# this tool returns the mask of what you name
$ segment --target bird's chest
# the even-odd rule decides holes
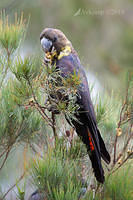
[[[63,57],[59,60],[57,60],[56,64],[57,68],[59,68],[62,73],[62,76],[69,76],[69,74],[71,74],[76,70],[77,72],[78,68],[78,64],[77,66],[76,61],[70,54],[69,56],[65,56]]]

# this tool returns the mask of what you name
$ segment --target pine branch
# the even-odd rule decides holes
[[[44,111],[44,107],[42,108],[39,104],[36,97],[33,89],[32,84],[31,84],[29,79],[27,79],[29,85],[31,89],[33,98],[35,102],[35,104],[33,101],[31,102],[30,103],[31,106],[33,102],[33,104],[38,111],[40,113],[44,120],[47,120],[45,121],[49,124],[48,125],[52,127],[52,124],[51,120]]]
[[[7,65],[5,66],[5,70],[1,81],[0,84],[0,89],[2,87],[4,80],[7,74],[8,68],[9,70],[10,62],[10,55],[11,55],[8,49],[9,48],[6,48],[7,56]]]

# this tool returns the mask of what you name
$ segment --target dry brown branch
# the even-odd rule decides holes
[[[48,116],[44,111],[46,111],[44,109],[45,107],[40,106],[35,95],[32,85],[29,80],[30,79],[27,80],[32,92],[32,97],[33,95],[34,103],[33,101],[29,102],[29,105],[34,106],[36,108],[43,118],[47,123],[48,125],[52,127],[52,122],[50,118]]]
[[[126,162],[133,154],[133,152],[129,154],[122,162],[118,167],[114,169],[111,173],[112,174],[117,171],[120,167],[122,167],[125,162],[126,164]]]
[[[45,114],[45,109],[47,109],[47,107],[43,107],[39,104],[37,100],[32,86],[29,80],[28,79],[28,83],[31,89],[33,98],[34,99],[34,103],[33,101],[28,103],[30,104],[28,105],[34,106],[38,111],[41,115],[47,124],[52,128],[55,140],[55,146],[56,144],[56,137],[57,139],[56,126],[55,115],[52,111],[52,115],[50,119],[46,113]]]
[[[58,136],[57,135],[56,130],[56,126],[55,115],[52,111],[52,119],[53,121],[52,128],[55,140],[55,148],[56,146],[56,140]]]
[[[128,95],[129,85],[129,81],[127,86],[125,99],[120,111],[120,115],[119,120],[117,126],[117,130],[120,128],[123,123],[123,113],[126,108],[127,108],[127,103],[128,105],[127,101],[128,103]],[[117,147],[118,135],[116,131],[116,134],[114,143],[113,147],[114,145],[114,150],[113,163],[112,168],[113,168],[117,161],[116,156],[117,151]],[[126,122],[124,123],[126,123],[130,120],[126,120]]]
[[[119,154],[116,160],[117,163],[118,161],[122,156],[124,152],[125,152],[127,148],[129,143],[133,136],[133,133],[131,133],[128,138],[127,141],[124,146],[122,150]],[[129,132],[131,132],[132,126],[130,126],[130,128]]]

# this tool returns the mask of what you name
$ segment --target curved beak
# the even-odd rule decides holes
[[[45,52],[50,52],[52,48],[52,41],[51,41],[48,39],[44,37],[41,39],[41,44],[44,51]]]

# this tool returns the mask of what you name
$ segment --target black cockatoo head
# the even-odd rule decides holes
[[[45,53],[50,52],[51,52],[53,48],[56,50],[57,54],[59,54],[66,46],[70,46],[68,47],[72,48],[71,42],[68,40],[64,34],[64,33],[57,29],[49,28],[45,28],[42,32],[40,36],[40,39],[42,47]]]

